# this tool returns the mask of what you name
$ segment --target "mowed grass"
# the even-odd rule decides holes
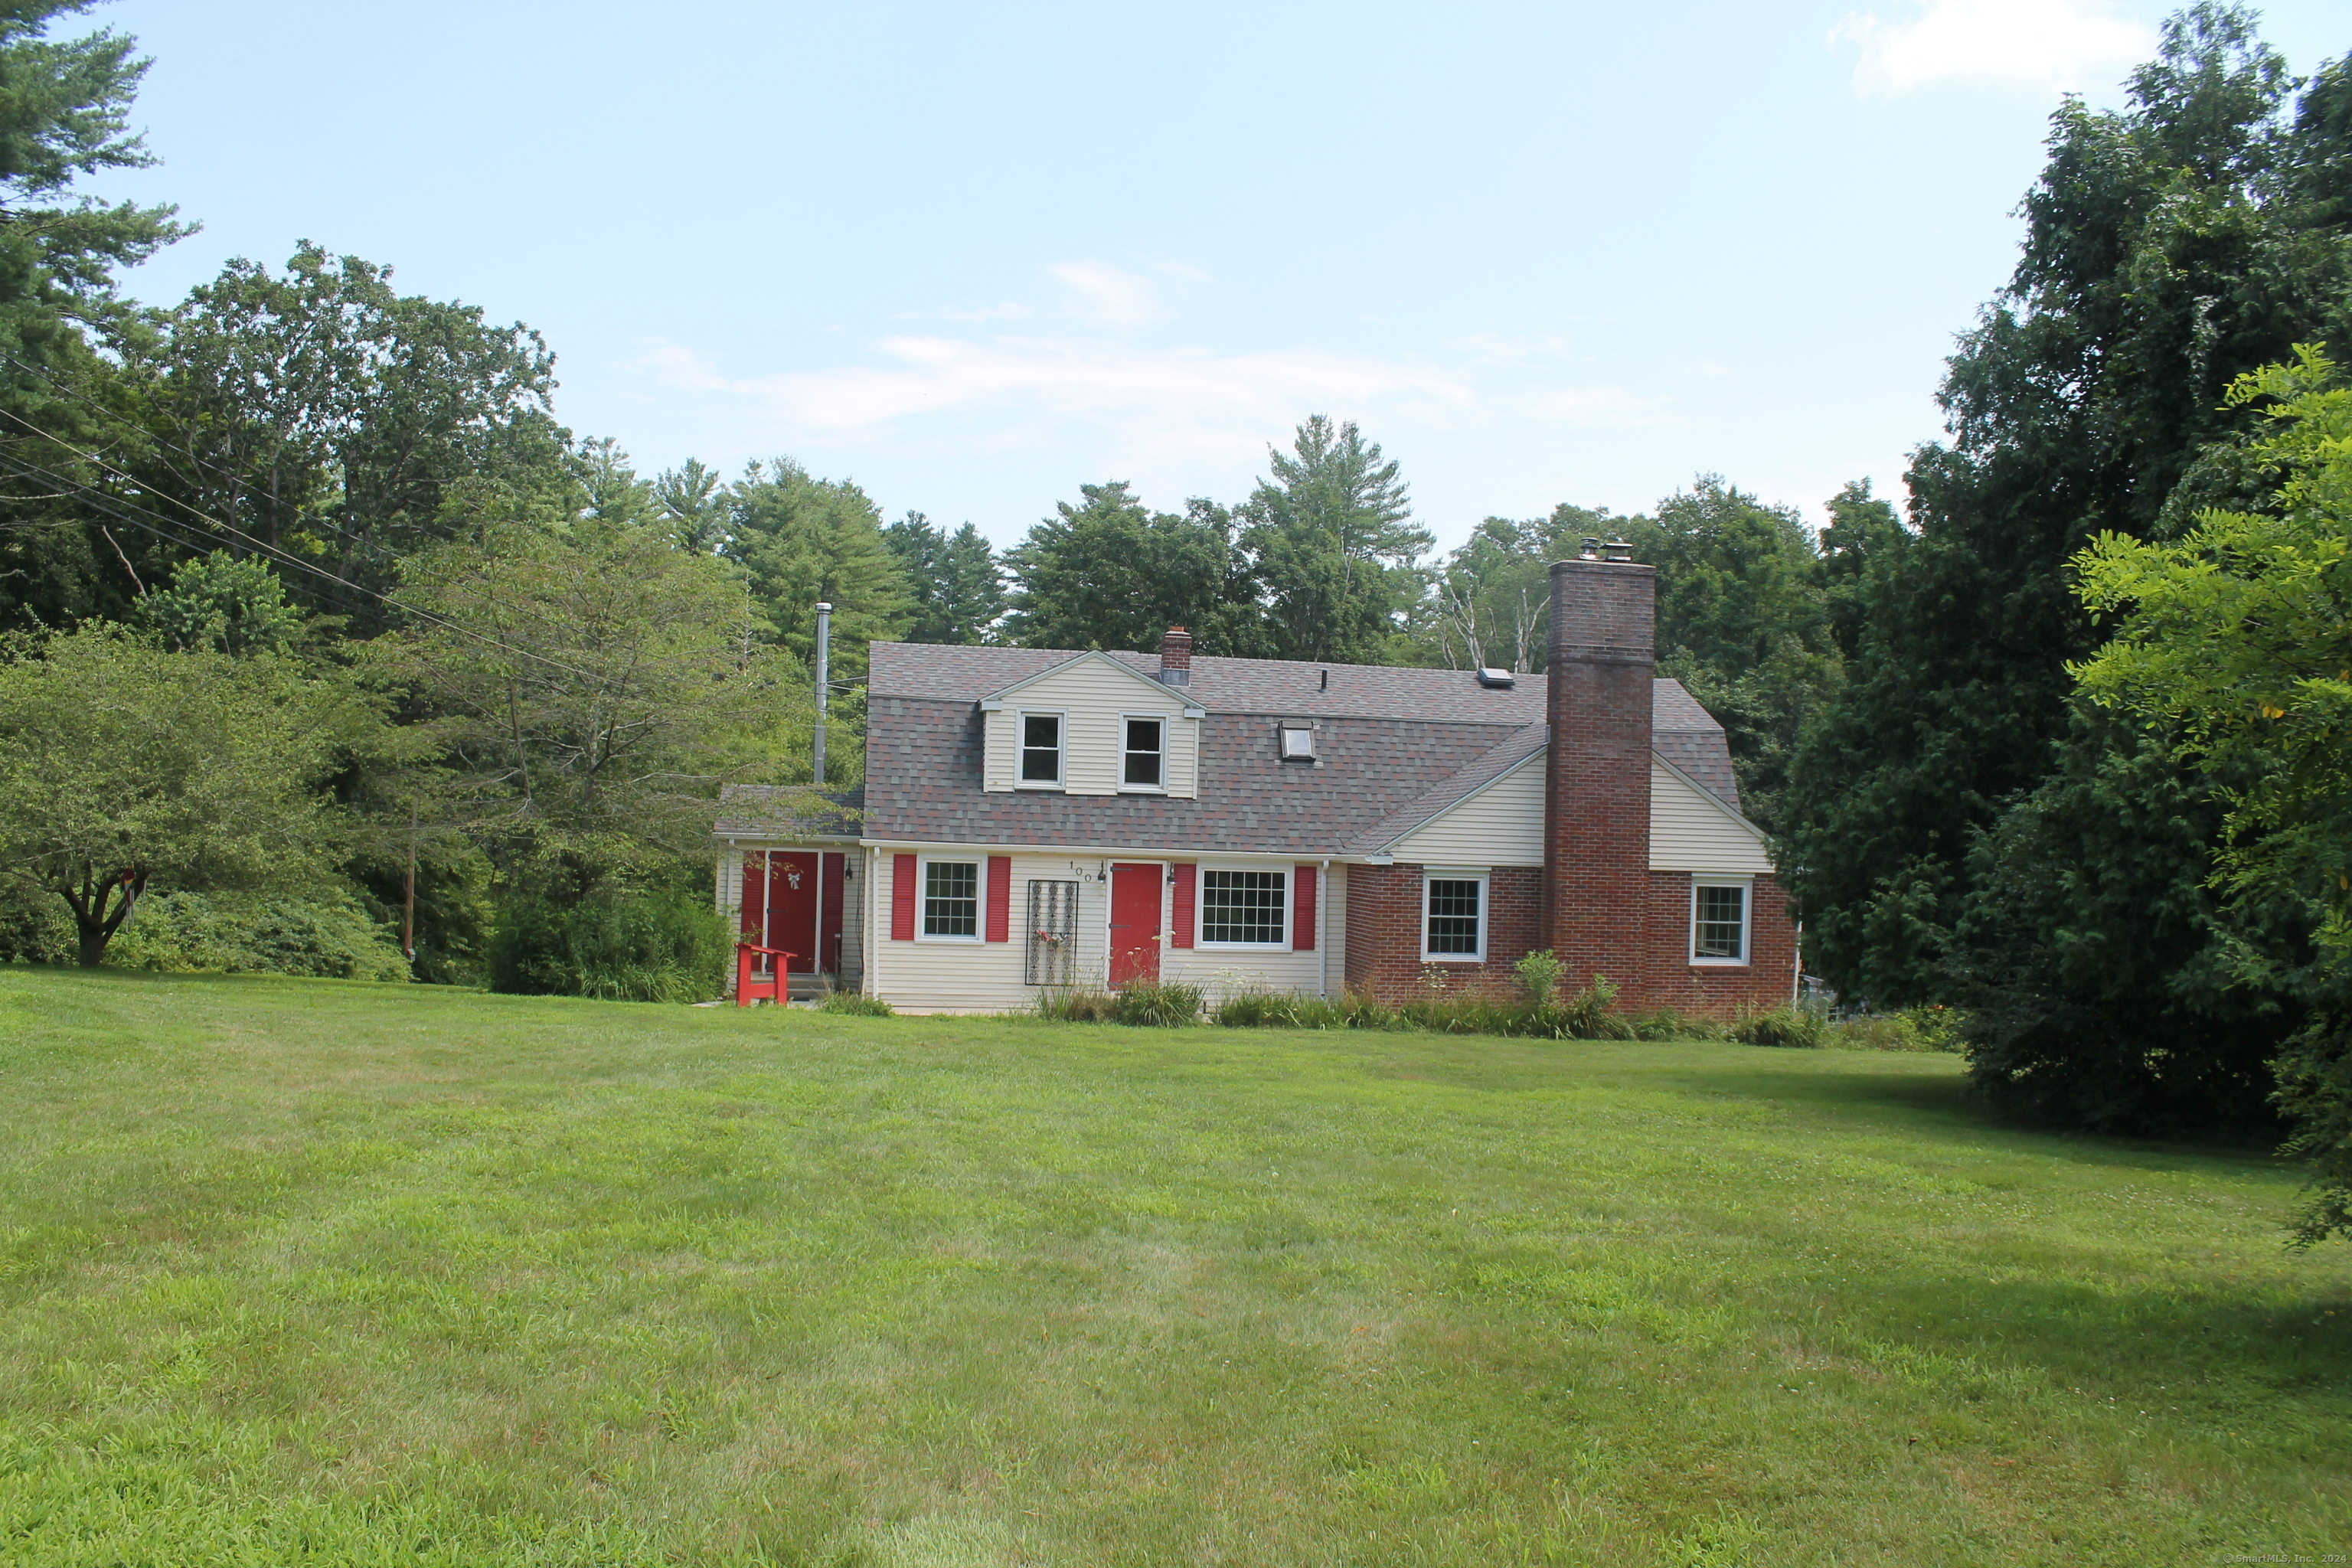
[[[811,1563],[845,1564],[2164,1563],[2341,1552],[2352,1537],[2352,1259],[2281,1248],[2295,1174],[2259,1153],[2058,1137],[1995,1124],[1969,1105],[1951,1058],[1390,1036],[1050,1026],[1016,1019],[873,1019],[501,998],[415,987],[0,970],[0,1561],[47,1564]]]

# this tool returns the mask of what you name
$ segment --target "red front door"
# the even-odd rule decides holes
[[[1112,869],[1109,934],[1109,984],[1114,989],[1137,981],[1156,982],[1159,977],[1160,920],[1164,870],[1160,865],[1114,863]]]

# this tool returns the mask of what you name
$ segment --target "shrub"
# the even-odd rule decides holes
[[[1729,1030],[1730,1038],[1742,1044],[1780,1047],[1814,1048],[1822,1046],[1828,1026],[1824,1019],[1786,1003],[1766,1010],[1743,1009],[1736,1015]]]
[[[151,893],[140,900],[131,918],[110,943],[106,960],[111,966],[166,973],[270,973],[405,983],[413,973],[394,938],[347,892],[332,889],[300,897],[272,898],[233,894]],[[57,954],[61,963],[74,956],[68,942]]]
[[[1564,965],[1549,949],[1528,953],[1514,964],[1514,972],[1528,1002],[1538,1009],[1549,1007],[1555,999]]]
[[[1178,984],[1137,981],[1118,992],[1113,1000],[1112,1017],[1118,1024],[1143,1026],[1184,1026],[1198,1021],[1205,1000],[1200,987]]]
[[[1918,1052],[1956,1051],[1961,1047],[1960,1030],[1965,1016],[1955,1009],[1936,1005],[1890,1013],[1860,1013],[1829,1022],[1822,1043],[1840,1048]]]
[[[892,1016],[896,1015],[890,1004],[883,998],[857,992],[835,991],[826,995],[819,1005],[818,1010],[828,1014],[862,1016]]]
[[[699,1002],[723,994],[733,959],[733,935],[724,919],[691,894],[679,892],[593,900],[566,909],[540,900],[516,900],[500,909],[488,953],[489,989],[496,992],[653,1002]]]
[[[1624,1016],[1622,1021],[1630,1033],[1628,1037],[1643,1041],[1695,1040],[1722,1040],[1727,1037],[1727,1030],[1722,1023],[1707,1017],[1685,1015],[1669,1005],[1638,1015]]]
[[[1074,986],[1041,988],[1033,1005],[1036,1016],[1046,1020],[1077,1023],[1102,1023],[1111,1021],[1117,998],[1108,993]]]
[[[1352,1029],[1391,1030],[1409,1026],[1400,1014],[1370,997],[1347,992],[1336,999],[1308,994],[1249,992],[1232,994],[1214,1008],[1214,1020],[1223,1026],[1265,1026],[1324,1030]]]

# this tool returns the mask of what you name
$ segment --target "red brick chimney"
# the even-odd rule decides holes
[[[1180,686],[1189,684],[1191,658],[1193,639],[1189,631],[1181,626],[1169,628],[1163,635],[1159,678],[1167,684]]]
[[[1563,984],[1580,989],[1596,973],[1606,974],[1636,1004],[1648,958],[1649,845],[1654,649],[1654,567],[1622,558],[1627,550],[1587,541],[1585,555],[1550,567],[1544,939],[1564,965]]]

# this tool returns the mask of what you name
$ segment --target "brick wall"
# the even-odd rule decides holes
[[[1488,874],[1486,956],[1485,962],[1444,961],[1424,964],[1422,960],[1423,868],[1418,864],[1349,867],[1346,909],[1348,941],[1344,979],[1347,989],[1394,1005],[1439,994],[1509,1000],[1520,995],[1511,964],[1542,945],[1543,874],[1535,868],[1499,868]]]
[[[1561,974],[1562,992],[1574,993],[1601,973],[1619,986],[1618,1010],[1641,1013],[1668,1006],[1690,1014],[1725,1018],[1742,1007],[1767,1008],[1789,1000],[1792,991],[1797,937],[1777,879],[1759,876],[1753,885],[1747,965],[1694,965],[1689,962],[1690,874],[1645,871],[1631,918],[1609,933],[1604,952]],[[1489,874],[1487,959],[1483,963],[1424,963],[1421,960],[1423,867],[1402,865],[1350,867],[1347,882],[1346,989],[1395,1005],[1440,994],[1504,1001],[1520,998],[1512,963],[1543,942],[1546,907],[1542,873],[1533,868],[1499,868]]]

